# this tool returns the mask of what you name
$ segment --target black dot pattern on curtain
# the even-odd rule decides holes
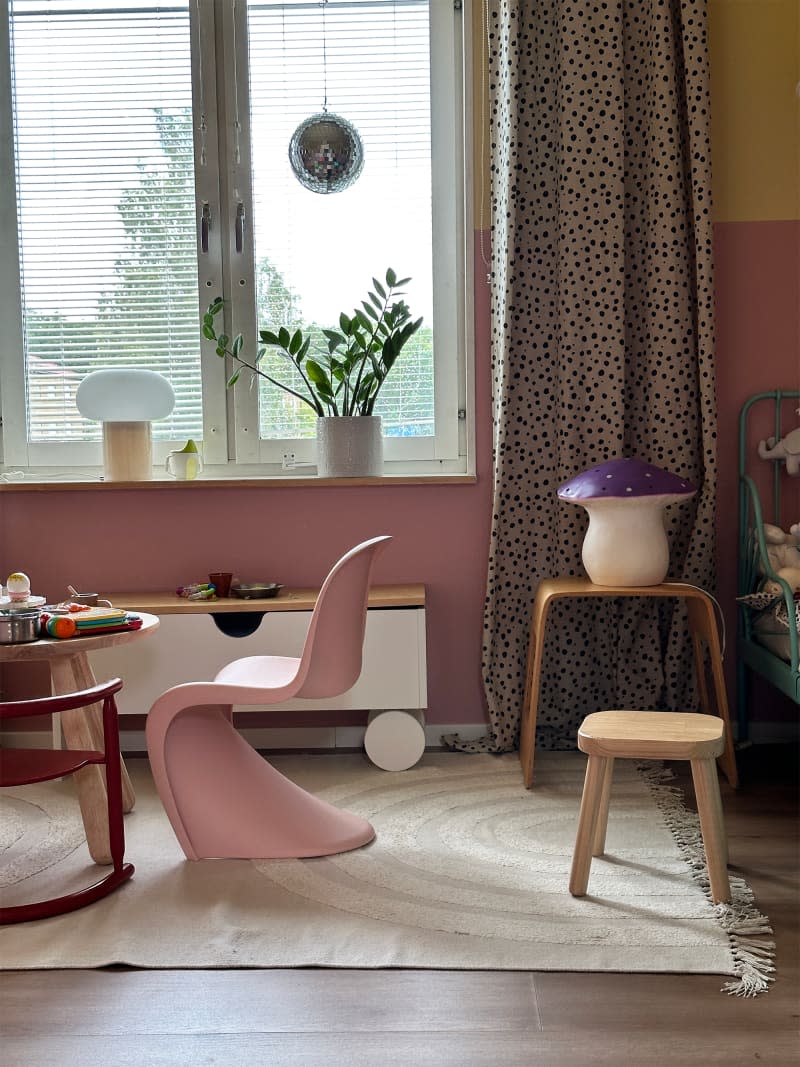
[[[700,490],[691,502],[666,509],[671,564],[668,579],[688,581],[714,591],[715,426],[712,247],[707,43],[704,0],[619,0],[611,5],[559,0],[489,0],[492,227],[492,372],[494,431],[494,500],[485,617],[483,668],[491,734],[472,743],[450,736],[447,743],[468,751],[508,751],[518,745],[532,601],[540,578],[583,575],[580,550],[588,519],[583,508],[557,501],[557,486],[592,464],[621,456],[635,456],[686,477]],[[697,704],[685,613],[679,600],[605,599],[559,601],[548,628],[536,740],[541,747],[572,748],[583,715],[602,708],[690,708]]]

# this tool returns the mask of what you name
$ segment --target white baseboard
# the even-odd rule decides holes
[[[261,728],[240,727],[241,735],[256,749],[273,751],[322,750],[357,750],[364,747],[365,726],[349,726],[345,727]],[[458,733],[462,739],[473,739],[484,735],[487,731],[486,724],[429,724],[425,726],[426,749],[442,748],[441,738],[443,734]],[[144,731],[121,731],[121,745],[123,752],[142,752],[146,749]]]
[[[304,728],[241,728],[242,735],[253,747],[272,751],[358,749],[363,747],[365,727],[308,727]],[[473,739],[484,735],[487,730],[486,724],[428,724],[425,729],[427,749],[442,748],[441,739],[442,734],[458,733],[462,739]],[[51,735],[47,731],[0,733],[0,744],[4,747],[46,747],[52,743]],[[134,731],[121,730],[120,740],[123,753],[138,753],[146,751],[144,730]]]
[[[241,733],[254,748],[273,751],[312,750],[356,750],[363,747],[365,727],[308,727],[304,728],[242,728]],[[752,722],[749,729],[749,744],[800,743],[800,721]],[[463,740],[471,740],[486,735],[486,724],[429,724],[425,726],[426,749],[442,748],[441,735],[457,733]],[[47,731],[0,733],[0,747],[46,747],[52,743],[51,735]],[[120,736],[123,753],[140,753],[146,751],[144,731],[123,731]]]

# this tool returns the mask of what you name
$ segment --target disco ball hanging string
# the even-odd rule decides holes
[[[359,133],[349,121],[327,110],[327,62],[325,9],[329,0],[321,0],[324,97],[322,110],[301,122],[292,135],[289,146],[289,161],[294,174],[303,186],[313,192],[323,194],[339,192],[351,186],[361,174],[364,161],[363,145]]]

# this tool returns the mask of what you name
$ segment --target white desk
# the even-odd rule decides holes
[[[120,714],[146,714],[159,695],[176,684],[212,678],[227,663],[244,656],[269,654],[295,656],[300,654],[318,589],[282,589],[276,598],[247,600],[228,598],[211,601],[190,601],[171,594],[118,592],[103,594],[115,605],[132,611],[157,614],[162,622],[158,641],[144,643],[135,650],[103,649],[91,657],[98,677],[111,677],[125,666],[125,686],[117,698]],[[249,707],[241,711],[322,710],[419,710],[427,707],[425,607],[424,585],[374,586],[370,591],[364,650],[364,666],[358,682],[346,693],[330,700],[292,700],[280,705]],[[244,636],[231,636],[219,628],[229,626],[254,631]]]

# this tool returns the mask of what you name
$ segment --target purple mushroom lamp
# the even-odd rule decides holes
[[[589,524],[582,547],[582,560],[590,580],[596,585],[630,587],[657,585],[665,579],[669,565],[669,549],[663,517],[664,506],[690,498],[697,490],[686,479],[634,458],[611,460],[586,470],[558,488],[559,499],[584,506],[589,514]]]

